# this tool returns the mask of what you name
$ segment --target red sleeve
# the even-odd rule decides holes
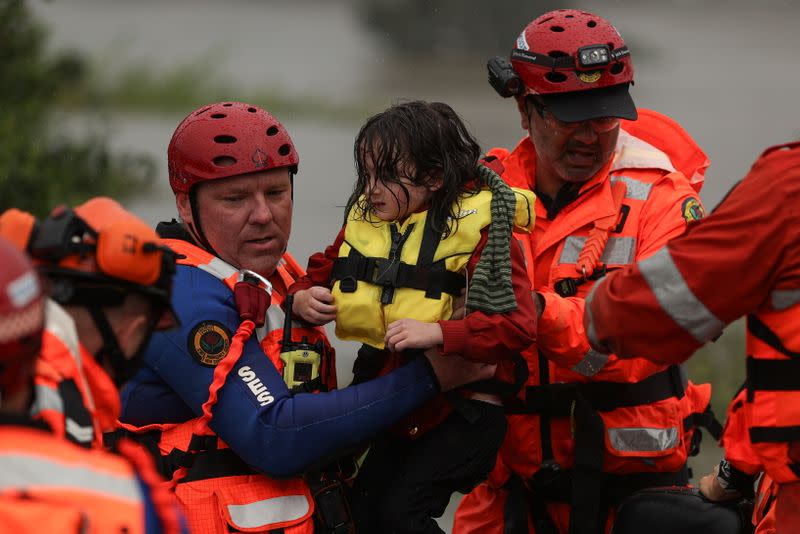
[[[461,320],[444,320],[437,323],[441,326],[444,340],[441,352],[446,355],[455,354],[474,361],[494,363],[502,360],[509,359],[528,347],[535,341],[536,323],[536,315],[530,283],[527,274],[522,249],[512,237],[511,247],[512,284],[518,308],[510,312],[502,314],[489,314],[479,311],[474,311]],[[468,273],[471,275],[479,259],[488,237],[488,229],[483,229],[481,239],[467,266]]]
[[[672,241],[650,258],[624,270],[612,273],[598,284],[587,307],[585,321],[593,346],[599,350],[610,349],[621,357],[644,355],[655,361],[669,363],[684,361],[700,346],[720,333],[725,325],[765,305],[773,288],[796,287],[800,274],[800,209],[800,150],[792,150],[763,158],[756,163],[748,176],[729,195],[713,214],[691,226],[687,234]]]
[[[314,254],[309,258],[305,276],[301,277],[292,284],[288,290],[288,294],[293,294],[300,290],[308,289],[313,286],[322,286],[330,288],[331,284],[331,278],[334,262],[338,255],[339,249],[344,239],[344,228],[342,228],[336,238],[333,244],[327,247],[324,252],[318,252]]]

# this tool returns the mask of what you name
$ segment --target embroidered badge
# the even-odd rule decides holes
[[[595,83],[600,79],[601,75],[601,71],[589,71],[587,72],[578,72],[577,75],[580,80],[585,83]]]
[[[692,197],[686,199],[682,204],[681,211],[683,217],[688,224],[702,219],[705,215],[704,210],[698,199]]]
[[[188,345],[189,351],[193,358],[203,365],[210,367],[216,366],[226,355],[230,346],[231,335],[228,329],[222,324],[216,321],[205,321],[196,325],[191,331],[189,336]]]

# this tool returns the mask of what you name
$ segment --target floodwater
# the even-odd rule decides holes
[[[513,145],[522,134],[513,102],[500,100],[486,84],[485,57],[453,66],[410,65],[389,59],[379,40],[360,27],[350,2],[311,0],[277,2],[184,0],[126,2],[102,0],[43,1],[30,2],[50,30],[52,47],[73,46],[91,55],[111,72],[127,61],[147,60],[158,70],[212,56],[208,75],[240,87],[271,88],[332,102],[351,103],[361,99],[388,104],[401,97],[445,100],[465,117],[484,147]],[[766,146],[800,138],[798,46],[800,42],[796,29],[800,8],[792,1],[736,2],[658,1],[583,2],[580,6],[611,19],[632,48],[637,82],[631,92],[640,107],[654,108],[680,121],[713,160],[702,197],[709,209],[716,204]],[[289,129],[301,154],[300,173],[296,180],[294,225],[290,248],[301,261],[334,238],[353,179],[352,141],[361,120],[332,122],[302,114],[284,114],[279,117]],[[119,114],[112,116],[112,140],[115,147],[154,154],[159,165],[159,184],[144,196],[130,200],[128,206],[151,223],[174,216],[174,201],[166,182],[166,145],[181,116]],[[352,345],[338,342],[341,374],[347,377]]]

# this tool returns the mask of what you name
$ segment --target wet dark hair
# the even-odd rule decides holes
[[[447,104],[436,102],[412,101],[394,105],[384,111],[369,118],[357,135],[354,145],[357,179],[347,205],[347,214],[354,206],[356,218],[366,219],[372,208],[367,192],[369,180],[366,163],[373,162],[376,179],[385,184],[392,183],[399,184],[408,202],[409,192],[400,179],[406,177],[412,184],[423,186],[431,184],[441,177],[443,186],[433,193],[429,208],[429,216],[436,231],[448,236],[452,229],[447,220],[458,222],[456,215],[460,209],[459,196],[477,193],[483,184],[476,171],[481,148],[455,111]],[[410,175],[405,169],[414,170],[414,175]]]

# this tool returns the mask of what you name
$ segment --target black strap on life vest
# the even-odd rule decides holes
[[[74,380],[70,379],[64,379],[57,384],[58,394],[62,401],[65,426],[65,435],[68,440],[82,447],[90,448],[94,439],[94,428],[92,416],[88,409],[84,404],[83,397]],[[92,431],[86,436],[76,435],[70,432],[70,420],[75,425],[81,429],[87,429]]]
[[[800,359],[800,352],[793,351],[787,348],[777,334],[773,331],[755,315],[752,314],[747,317],[747,328],[748,332],[768,345],[772,348],[793,359]]]
[[[560,495],[571,504],[570,521],[570,534],[595,534],[602,531],[608,509],[608,496],[622,487],[625,496],[634,490],[661,484],[664,473],[641,473],[627,485],[619,478],[608,479],[609,475],[602,472],[605,434],[605,428],[599,412],[610,411],[618,408],[650,404],[670,398],[681,398],[685,395],[686,379],[678,366],[672,366],[637,383],[594,382],[590,383],[549,384],[548,361],[540,353],[540,385],[526,387],[525,402],[506,406],[509,413],[540,414],[542,445],[542,466],[527,484],[533,494],[530,509],[536,521],[547,523],[545,501],[556,500],[554,495]],[[553,457],[550,433],[551,417],[571,417],[575,419],[575,467],[570,470],[562,470]],[[668,476],[669,483],[688,484],[688,471]],[[644,485],[633,484],[634,480]]]
[[[567,417],[571,414],[578,395],[587,400],[594,410],[603,412],[625,407],[650,404],[674,397],[681,399],[685,394],[686,379],[679,366],[671,366],[636,383],[625,383],[601,381],[585,383],[562,383],[528,386],[525,390],[525,401],[507,406],[507,413],[515,413],[546,415],[553,417]],[[539,378],[544,381],[544,376]]]
[[[800,391],[800,360],[766,360],[748,357],[746,367],[747,376],[745,383],[747,394],[747,401],[753,403],[756,391]],[[752,443],[787,443],[800,441],[800,426],[755,426],[749,428],[749,435]],[[787,465],[800,478],[800,464],[795,463]],[[762,322],[758,321],[762,327],[768,329]]]
[[[414,225],[409,225],[404,234],[400,234],[395,224],[390,226],[392,240],[388,258],[365,257],[352,246],[348,256],[334,260],[332,278],[339,280],[341,292],[352,292],[356,290],[358,281],[363,281],[384,287],[380,298],[382,304],[392,303],[395,288],[411,288],[424,291],[427,298],[440,299],[443,293],[459,296],[466,283],[465,277],[461,274],[449,271],[445,267],[444,259],[434,262],[433,259],[441,238],[441,232],[437,232],[432,226],[432,217],[427,217],[416,265],[409,265],[400,260],[403,245],[410,235]]]
[[[591,275],[584,278],[582,277],[570,277],[561,279],[555,282],[554,289],[559,296],[566,298],[574,296],[577,294],[577,288],[585,283],[589,281],[595,281],[600,279],[605,276],[608,272],[619,269],[619,267],[610,268],[606,265],[602,265],[602,267],[596,269]]]

